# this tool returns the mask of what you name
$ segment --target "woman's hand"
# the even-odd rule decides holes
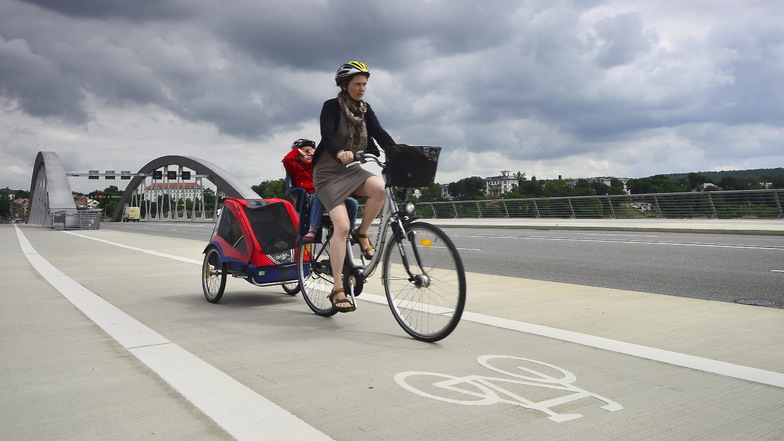
[[[343,164],[349,164],[353,162],[354,160],[354,156],[353,152],[342,150],[340,151],[339,151],[337,155],[337,159]]]

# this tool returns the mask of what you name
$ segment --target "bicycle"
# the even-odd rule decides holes
[[[466,284],[465,273],[461,258],[452,240],[439,228],[429,223],[416,220],[414,203],[408,201],[402,210],[398,209],[394,187],[420,187],[432,184],[440,147],[394,146],[387,151],[387,162],[381,162],[378,157],[360,151],[355,154],[356,162],[350,165],[372,161],[381,167],[386,187],[385,201],[381,210],[375,246],[376,252],[368,262],[360,253],[358,264],[349,238],[346,244],[346,257],[343,269],[343,283],[350,301],[356,306],[356,297],[360,295],[366,282],[382,263],[382,280],[389,306],[397,322],[410,336],[421,341],[434,342],[443,339],[455,329],[464,309],[466,297]],[[297,269],[302,295],[311,310],[318,315],[328,317],[337,313],[327,297],[333,286],[334,277],[330,268],[329,242],[333,233],[332,224],[326,215],[315,242],[301,245],[298,250]],[[414,163],[411,158],[415,158],[425,170],[424,174],[401,171],[404,167],[409,171]],[[395,148],[397,161],[391,161],[389,150]]]

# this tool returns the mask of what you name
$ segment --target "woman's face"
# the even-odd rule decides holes
[[[350,81],[347,87],[347,91],[349,95],[353,100],[357,101],[361,101],[365,93],[366,88],[367,84],[367,76],[360,74],[356,74]]]

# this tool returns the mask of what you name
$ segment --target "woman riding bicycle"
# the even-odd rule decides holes
[[[358,242],[364,256],[369,259],[375,251],[367,232],[383,206],[385,195],[385,187],[382,179],[361,167],[345,167],[356,160],[354,153],[362,149],[378,156],[379,152],[375,140],[383,147],[395,143],[390,135],[383,129],[371,107],[363,99],[370,74],[366,65],[357,61],[350,61],[339,68],[334,79],[341,90],[337,97],[326,101],[323,105],[320,117],[321,139],[313,158],[314,168],[313,182],[318,196],[332,220],[334,233],[330,241],[331,266],[334,277],[334,286],[329,298],[334,308],[341,312],[351,312],[356,309],[345,294],[341,275],[346,251],[345,245],[350,229],[349,215],[342,201],[351,194],[367,198],[361,223],[357,230],[350,233]]]

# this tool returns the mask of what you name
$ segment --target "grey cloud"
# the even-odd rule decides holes
[[[781,49],[784,45],[784,33],[780,24],[741,23],[734,25],[727,24],[713,28],[707,42],[717,51],[723,54],[728,59],[719,65],[729,79],[711,91],[711,106],[708,110],[711,116],[731,124],[754,123],[780,124],[784,113],[784,89],[781,84],[784,73],[784,62]]]
[[[27,113],[33,116],[45,118],[60,117],[69,122],[79,124],[84,123],[88,118],[87,111],[81,107],[80,102],[85,97],[79,86],[79,80],[52,60],[32,52],[24,40],[15,39],[11,40],[0,39],[0,89],[4,97],[15,101]]]
[[[656,133],[667,132],[702,145],[694,131],[677,128],[715,126],[728,130],[748,130],[745,125],[781,127],[784,102],[781,25],[773,11],[781,10],[778,2],[726,3],[724,13],[705,9],[707,3],[684,5],[596,0],[590,2],[433,0],[392,2],[341,0],[322,2],[300,0],[200,2],[180,1],[90,1],[0,0],[0,92],[4,101],[17,104],[16,111],[83,127],[101,105],[116,109],[163,109],[188,122],[203,124],[239,140],[258,142],[315,122],[322,102],[337,91],[330,77],[339,64],[352,58],[367,62],[373,72],[368,98],[389,131],[405,141],[448,145],[474,152],[497,152],[507,159],[528,161],[565,158],[578,153],[599,154],[618,145],[639,145]],[[670,16],[696,25],[694,34],[667,34]],[[774,145],[776,140],[767,139],[759,145]]]
[[[618,66],[629,63],[640,55],[649,51],[657,39],[655,33],[644,30],[640,15],[636,13],[626,13],[602,19],[593,26],[600,42],[600,46],[595,62],[600,66],[606,68]]]
[[[110,18],[125,19],[134,21],[155,20],[189,17],[193,4],[184,0],[135,0],[131,1],[121,0],[24,0],[25,2],[72,17],[81,18]]]

